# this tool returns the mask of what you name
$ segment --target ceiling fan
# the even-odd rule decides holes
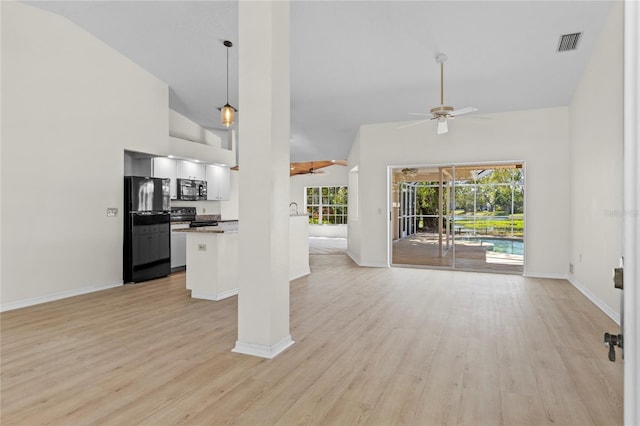
[[[322,170],[321,170],[318,168],[314,168],[312,162],[312,165],[307,172],[307,174],[326,174],[326,171]]]
[[[290,170],[290,175],[301,174],[318,174],[318,175],[327,173],[323,170],[319,170],[323,167],[326,167],[326,162],[319,162],[322,163],[318,167],[314,165],[314,162],[308,163],[291,163]]]
[[[455,118],[458,116],[475,112],[479,109],[472,107],[465,107],[457,110],[452,106],[444,105],[444,64],[448,58],[444,53],[438,53],[435,58],[436,62],[440,65],[441,74],[440,85],[440,105],[431,109],[430,114],[418,113],[409,113],[412,115],[423,115],[427,116],[431,115],[432,117],[422,120],[400,127],[401,128],[409,127],[431,120],[437,120],[437,134],[443,134],[448,132],[448,128],[447,121]]]
[[[323,161],[305,162],[294,162],[290,163],[290,176],[302,174],[326,174],[325,170],[320,170],[326,167],[333,166],[347,166],[347,160],[321,160]]]

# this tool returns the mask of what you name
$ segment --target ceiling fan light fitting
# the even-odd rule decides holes
[[[441,118],[443,119],[438,119],[437,128],[437,134],[439,135],[444,134],[448,132],[448,127],[446,118]]]

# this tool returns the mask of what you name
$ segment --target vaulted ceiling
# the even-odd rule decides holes
[[[359,125],[368,123],[413,120],[409,112],[425,112],[440,103],[439,68],[434,59],[437,52],[445,52],[449,59],[445,66],[445,103],[458,107],[473,106],[485,113],[568,105],[613,2],[594,1],[291,1],[291,161],[346,159]],[[206,128],[220,130],[218,108],[225,103],[226,53],[221,41],[230,39],[235,45],[230,51],[230,103],[239,108],[238,122],[242,120],[242,105],[238,105],[237,59],[238,48],[238,1],[33,1],[27,3],[65,16],[167,83],[170,88],[170,107]],[[560,35],[583,31],[577,51],[556,53]],[[423,125],[425,133],[434,131],[431,121]]]

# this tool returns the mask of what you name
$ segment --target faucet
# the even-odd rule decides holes
[[[298,206],[296,202],[291,202],[289,205],[290,210],[290,214],[293,213],[296,215],[298,214]],[[291,206],[295,206],[295,210],[292,210]]]

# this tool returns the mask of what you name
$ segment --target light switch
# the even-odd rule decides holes
[[[107,208],[106,213],[107,217],[116,217],[118,213],[118,209],[116,208]]]
[[[206,244],[199,244],[198,246],[198,250],[201,251],[206,251],[207,247],[206,249]]]

